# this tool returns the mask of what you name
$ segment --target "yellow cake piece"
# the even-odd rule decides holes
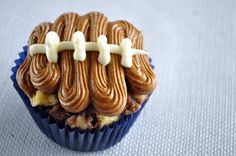
[[[40,105],[47,106],[52,106],[58,103],[59,103],[57,96],[54,94],[46,94],[39,90],[37,90],[35,95],[30,99],[31,103],[32,106],[35,107]]]
[[[118,121],[119,117],[120,116],[110,116],[98,115],[97,113],[97,118],[99,125],[97,125],[101,128],[106,125],[109,125],[113,123],[114,122]]]

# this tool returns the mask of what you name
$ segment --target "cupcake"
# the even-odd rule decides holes
[[[110,147],[118,142],[125,136],[136,119],[155,88],[157,80],[150,62],[147,51],[143,50],[143,33],[127,21],[119,21],[109,22],[107,18],[102,13],[92,12],[83,16],[73,13],[67,13],[63,14],[56,19],[54,23],[42,23],[35,27],[29,38],[28,45],[23,48],[23,52],[19,53],[20,58],[16,60],[16,66],[12,68],[13,74],[11,78],[16,89],[37,125],[44,134],[59,145],[75,150],[82,151],[91,151],[102,150]]]

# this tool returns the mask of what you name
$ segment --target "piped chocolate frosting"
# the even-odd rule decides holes
[[[110,62],[106,67],[98,63],[98,52],[93,52],[87,53],[85,61],[77,61],[73,59],[73,54],[70,50],[66,50],[59,53],[59,58],[57,63],[50,63],[44,54],[35,54],[34,56],[28,55],[26,59],[19,68],[17,74],[17,81],[22,90],[31,98],[32,98],[36,91],[39,90],[47,94],[55,93],[58,96],[60,105],[68,112],[77,113],[82,111],[92,104],[96,112],[103,115],[113,116],[121,114],[127,106],[127,100],[131,97],[134,99],[142,99],[140,97],[150,94],[155,89],[157,79],[150,65],[149,60],[147,55],[134,55],[131,69],[122,67],[120,63],[121,59],[120,55],[111,54],[111,58]],[[44,43],[46,34],[50,31],[55,31],[59,36],[61,41],[70,41],[74,32],[80,31],[84,34],[86,41],[96,42],[99,35],[106,35],[109,44],[119,44],[125,38],[129,38],[132,42],[132,48],[143,49],[143,37],[142,32],[138,31],[133,25],[126,21],[121,21],[109,22],[103,14],[95,12],[92,12],[83,16],[73,13],[67,13],[58,17],[54,23],[43,23],[37,26],[33,31],[29,40],[29,45],[35,44]]]

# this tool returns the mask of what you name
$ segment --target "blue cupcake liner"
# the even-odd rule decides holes
[[[13,82],[14,87],[20,96],[29,112],[36,124],[42,132],[45,135],[56,143],[62,146],[73,150],[80,151],[94,151],[103,150],[108,148],[120,142],[122,138],[126,135],[133,124],[136,120],[147,101],[142,104],[142,108],[137,112],[130,115],[125,115],[120,118],[119,121],[115,122],[109,126],[105,125],[104,127],[100,129],[98,128],[90,130],[71,129],[65,126],[63,128],[55,123],[50,123],[48,117],[42,116],[39,110],[31,106],[29,98],[23,92],[18,85],[16,81],[16,73],[19,67],[23,62],[27,56],[28,46],[24,46],[23,51],[19,53],[19,59],[15,60],[15,66],[11,69],[13,73],[10,78]],[[152,68],[155,67],[151,64]],[[151,63],[151,58],[150,61]]]

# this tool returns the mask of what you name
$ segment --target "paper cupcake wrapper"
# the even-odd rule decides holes
[[[130,128],[136,120],[144,106],[147,101],[142,104],[142,108],[137,112],[130,115],[124,116],[118,121],[108,126],[104,126],[102,129],[96,128],[97,129],[87,130],[73,129],[73,130],[65,126],[60,128],[56,123],[49,123],[48,117],[42,116],[41,112],[36,108],[31,106],[29,99],[19,87],[16,81],[16,73],[19,67],[23,62],[27,56],[27,52],[28,46],[24,46],[23,51],[19,53],[20,58],[15,61],[15,66],[11,69],[13,73],[11,76],[11,80],[13,81],[13,85],[16,90],[20,96],[29,112],[37,125],[40,129],[45,135],[56,143],[62,146],[73,150],[82,151],[94,151],[106,149],[120,142],[123,137],[127,134]],[[151,68],[154,68],[153,64]]]

